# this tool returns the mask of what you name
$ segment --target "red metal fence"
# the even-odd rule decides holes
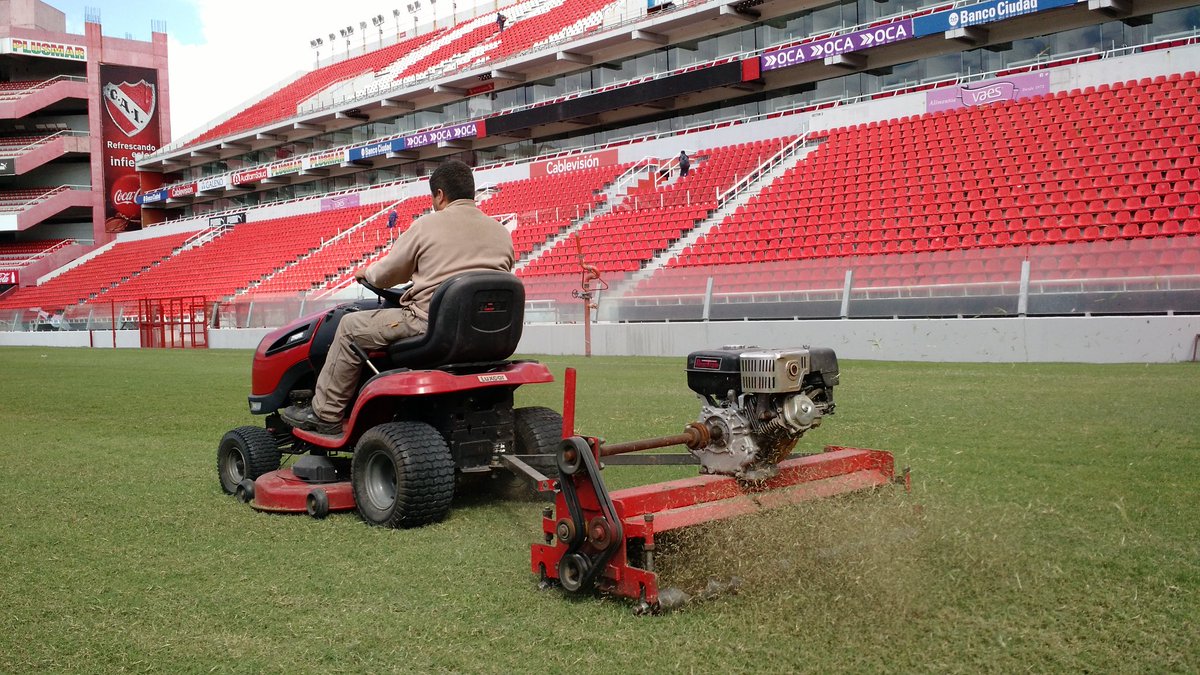
[[[209,327],[207,303],[205,297],[190,297],[155,299],[143,299],[139,301],[140,333],[140,342],[142,348],[208,348],[208,327]]]

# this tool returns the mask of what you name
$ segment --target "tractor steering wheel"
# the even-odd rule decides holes
[[[388,306],[398,306],[403,294],[412,286],[411,282],[392,288],[381,288],[374,285],[365,279],[358,279],[360,284],[378,296],[382,303]]]

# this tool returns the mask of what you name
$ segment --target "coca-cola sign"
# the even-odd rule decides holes
[[[19,282],[19,272],[16,270],[0,270],[0,285],[17,285]]]
[[[129,174],[121,177],[114,182],[111,194],[111,202],[115,211],[121,216],[131,221],[140,221],[140,208],[136,200],[136,196],[139,188],[139,180],[137,174]]]

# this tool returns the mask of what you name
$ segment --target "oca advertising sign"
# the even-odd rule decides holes
[[[766,72],[842,54],[855,52],[908,39],[913,36],[913,19],[906,19],[899,21],[765,53],[760,58],[760,70]]]
[[[484,122],[476,121],[414,134],[403,138],[403,149],[412,149],[454,140],[480,138],[486,135]]]
[[[141,186],[136,170],[136,162],[140,157],[158,151],[160,140],[159,109],[157,94],[157,73],[154,69],[100,64],[102,122],[101,129],[103,145],[104,180],[106,199],[105,209],[106,231],[117,232],[141,225],[141,212],[135,198]]]
[[[15,285],[19,283],[19,274],[17,270],[0,270],[0,285]]]

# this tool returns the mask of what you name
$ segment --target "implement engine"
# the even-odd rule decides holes
[[[820,425],[823,417],[834,413],[833,389],[839,382],[837,357],[831,348],[767,349],[742,346],[725,346],[720,349],[692,352],[687,359],[687,385],[703,400],[698,422],[709,430],[707,443],[688,450],[700,460],[703,473],[726,475],[753,481],[764,480],[777,474],[776,465],[788,455],[805,432]]]

